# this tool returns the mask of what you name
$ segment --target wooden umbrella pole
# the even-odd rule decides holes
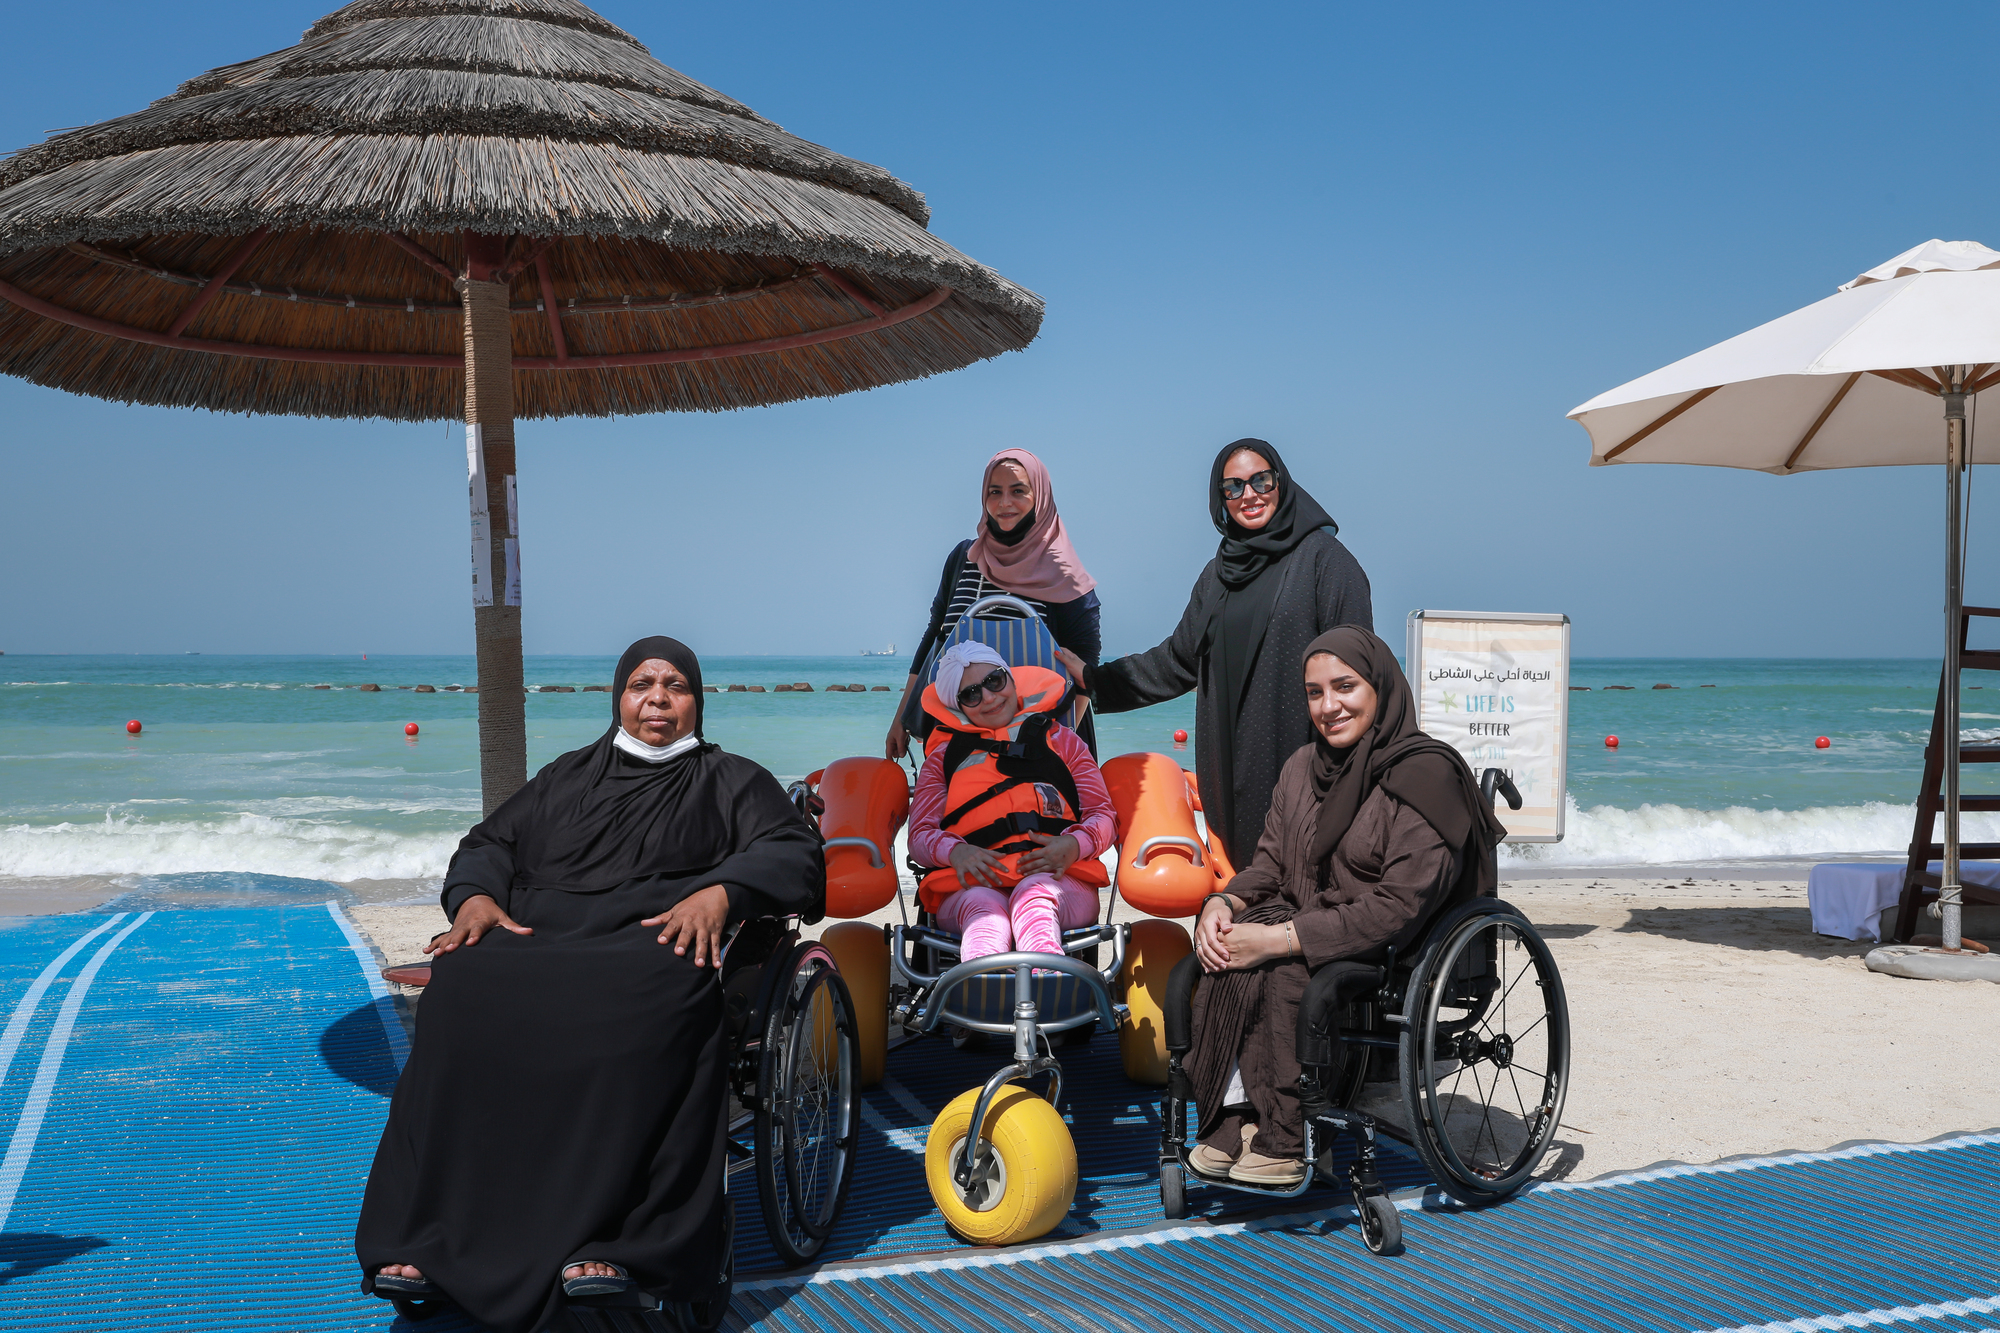
[[[479,709],[482,809],[487,816],[525,783],[527,774],[521,628],[509,283],[493,280],[505,259],[505,238],[466,233],[467,275],[461,282],[464,316],[467,437]]]

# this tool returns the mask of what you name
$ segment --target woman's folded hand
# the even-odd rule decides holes
[[[497,926],[518,935],[533,935],[533,929],[517,924],[490,896],[482,894],[467,899],[456,912],[451,930],[432,940],[424,949],[425,955],[454,952],[461,945],[475,945],[489,931]]]
[[[1215,896],[1206,900],[1199,915],[1194,935],[1194,948],[1204,970],[1210,972],[1226,970],[1231,966],[1231,955],[1228,937],[1233,929],[1233,910],[1227,896]]]
[[[721,885],[712,885],[688,895],[666,912],[642,921],[641,925],[660,928],[658,943],[674,945],[675,954],[686,955],[692,945],[695,966],[722,966],[722,943],[729,907],[726,889]]]

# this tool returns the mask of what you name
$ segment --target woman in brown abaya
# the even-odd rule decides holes
[[[1303,1176],[1303,1133],[1295,1046],[1298,1010],[1311,971],[1336,960],[1377,960],[1388,945],[1407,949],[1438,910],[1496,887],[1494,847],[1504,832],[1459,752],[1417,729],[1414,701],[1390,647],[1366,628],[1342,625],[1315,638],[1304,653],[1304,690],[1316,738],[1289,757],[1280,774],[1253,860],[1226,888],[1203,902],[1194,945],[1206,975],[1195,991],[1189,1068],[1200,1114],[1199,1143],[1188,1156],[1197,1173],[1268,1186],[1296,1184]]]
[[[453,928],[433,942],[434,970],[365,1194],[355,1240],[364,1289],[406,1305],[447,1298],[495,1333],[537,1333],[573,1299],[653,1299],[693,1308],[684,1322],[709,1322],[728,1300],[724,1123],[727,1056],[718,970],[726,927],[747,917],[813,911],[825,892],[820,840],[765,769],[701,739],[701,665],[682,643],[660,636],[632,644],[614,674],[613,725],[596,743],[557,758],[463,839],[444,880],[442,903]]]

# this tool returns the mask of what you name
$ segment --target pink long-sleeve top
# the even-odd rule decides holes
[[[1067,726],[1053,723],[1046,734],[1051,749],[1066,766],[1076,782],[1082,818],[1064,831],[1079,842],[1079,861],[1096,858],[1116,842],[1116,813],[1099,767],[1081,738]],[[948,867],[950,852],[964,839],[941,830],[938,824],[946,808],[947,780],[942,768],[946,746],[939,745],[927,756],[916,781],[909,827],[909,847],[914,859],[931,867]]]

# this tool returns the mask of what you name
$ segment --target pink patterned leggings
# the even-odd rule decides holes
[[[967,961],[1016,948],[1023,951],[1061,953],[1060,931],[1095,923],[1099,905],[1098,890],[1068,878],[1041,873],[1029,876],[1011,891],[966,885],[948,896],[936,913],[941,927],[961,933],[961,961]]]

